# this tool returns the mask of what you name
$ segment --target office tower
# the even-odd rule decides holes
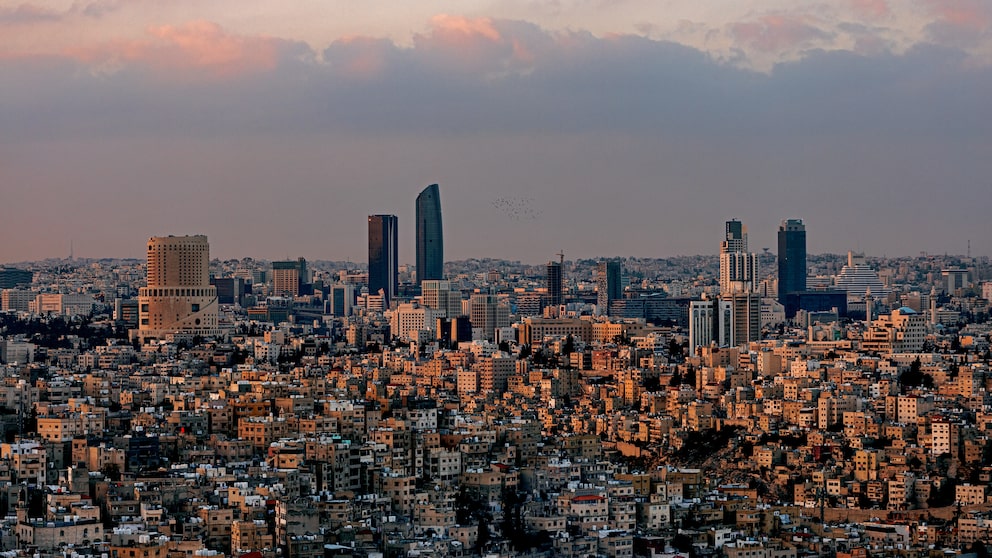
[[[620,260],[611,260],[598,263],[597,278],[597,310],[600,315],[609,315],[609,304],[613,301],[622,298],[622,268]]]
[[[720,251],[720,290],[721,294],[736,292],[741,293],[755,292],[757,280],[758,258],[756,254],[748,253],[746,228],[738,219],[726,222],[725,239],[721,242]]]
[[[548,305],[554,307],[560,306],[563,302],[562,289],[562,264],[559,262],[549,261],[547,265],[547,269],[546,286],[548,298]]]
[[[953,295],[960,289],[966,288],[970,286],[970,275],[969,270],[962,268],[948,268],[941,271],[942,278],[944,285],[944,290],[946,294]]]
[[[369,260],[368,264],[369,270],[368,286],[369,294],[374,296],[381,291],[383,298],[383,307],[388,308],[391,300],[395,298],[398,288],[398,234],[397,217],[393,215],[370,215],[368,219]]]
[[[789,293],[805,291],[807,274],[806,259],[806,231],[803,221],[798,219],[791,219],[782,221],[778,231],[778,291],[779,301],[784,304]]]
[[[735,346],[760,339],[761,315],[761,297],[756,293],[758,258],[756,254],[748,252],[747,237],[747,228],[737,219],[726,222],[725,237],[720,246],[720,299],[728,303],[731,310],[731,330],[728,341]]]
[[[334,316],[339,317],[351,316],[352,308],[355,298],[355,292],[354,285],[350,284],[336,284],[331,287],[330,292],[330,304],[329,313]]]
[[[244,279],[240,277],[231,277],[219,278],[211,277],[210,283],[216,287],[219,304],[232,305],[242,305],[244,296],[246,292],[246,284]]]
[[[761,337],[761,296],[754,292],[731,292],[721,296],[721,302],[726,302],[730,307],[732,315],[730,342],[731,346],[741,346],[753,341],[759,341]]]
[[[747,230],[740,220],[733,219],[725,223],[725,239],[721,244],[721,253],[730,252],[747,252]]]
[[[495,295],[482,293],[478,293],[471,296],[469,302],[469,317],[473,330],[473,338],[492,341],[495,337],[495,329],[510,326],[510,315],[508,306],[501,303]]]
[[[300,257],[295,261],[291,260],[287,261],[278,261],[272,262],[272,271],[273,293],[280,296],[285,296],[294,297],[308,294],[308,288],[310,280],[305,258]]]
[[[453,318],[462,314],[461,307],[461,291],[451,289],[449,281],[443,280],[426,280],[421,283],[422,303],[425,307],[433,309],[436,317]]]
[[[27,270],[23,270],[15,268],[0,268],[0,289],[9,289],[24,285],[31,285],[33,278],[33,272]]]
[[[438,280],[443,279],[443,233],[439,191],[437,184],[432,184],[423,190],[418,196],[416,202],[416,266],[417,282],[421,283],[426,280]]]
[[[147,286],[139,288],[139,323],[137,332],[132,330],[139,340],[161,339],[174,334],[213,336],[222,334],[218,329],[218,305],[216,288],[210,284],[209,271],[209,246],[206,235],[153,237],[147,243]]]
[[[0,295],[0,310],[5,311],[12,311],[27,312],[31,303],[35,300],[37,293],[32,291],[12,289],[3,289]]]
[[[697,348],[715,343],[719,346],[728,346],[732,343],[733,323],[733,309],[730,302],[717,299],[704,299],[690,302],[689,311],[689,350],[693,355]]]

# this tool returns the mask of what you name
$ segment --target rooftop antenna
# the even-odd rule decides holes
[[[971,259],[971,254],[970,239],[968,239],[967,242],[967,258],[970,259]]]

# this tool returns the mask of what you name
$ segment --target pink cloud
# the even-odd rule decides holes
[[[493,19],[485,17],[477,18],[441,14],[431,18],[429,31],[414,37],[415,50],[430,54],[427,59],[442,66],[468,72],[486,73],[519,70],[529,68],[539,57],[542,44],[550,39],[545,32],[525,23]]]
[[[433,16],[430,22],[433,36],[455,41],[480,37],[496,42],[501,39],[499,31],[494,27],[492,19],[487,17],[471,19],[467,17],[443,14]]]
[[[742,44],[763,52],[782,52],[809,44],[817,40],[829,38],[830,34],[810,24],[803,18],[786,14],[767,14],[754,21],[742,22],[731,25],[730,31],[734,38]]]
[[[977,31],[987,31],[992,21],[992,7],[987,0],[926,0],[926,4],[931,14],[935,16],[941,23],[966,30]]]
[[[135,40],[120,40],[89,46],[67,49],[66,55],[92,65],[116,65],[135,64],[166,71],[187,70],[222,78],[272,70],[291,48],[292,43],[279,39],[261,36],[241,36],[228,34],[216,23],[205,21],[192,21],[178,26],[166,25],[148,28],[145,37]]]

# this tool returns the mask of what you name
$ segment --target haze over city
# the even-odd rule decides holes
[[[78,257],[142,257],[147,236],[206,233],[215,257],[365,259],[367,214],[392,213],[399,217],[401,262],[413,263],[413,198],[426,184],[441,184],[448,259],[493,257],[539,262],[564,249],[570,258],[620,255],[655,257],[714,252],[712,231],[733,216],[749,224],[752,248],[773,247],[779,221],[797,216],[808,224],[810,253],[858,250],[875,256],[937,252],[989,254],[990,138],[992,75],[992,4],[980,0],[896,2],[857,0],[820,4],[785,2],[572,2],[554,2],[314,2],[246,6],[236,2],[0,2],[0,125],[1,263],[68,255],[71,242]]]

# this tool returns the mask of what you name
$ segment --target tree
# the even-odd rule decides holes
[[[108,463],[101,468],[101,472],[109,481],[117,482],[121,480],[121,471],[119,465],[116,463]]]
[[[575,342],[573,337],[570,333],[566,338],[564,344],[562,348],[562,355],[569,355],[575,351]]]
[[[523,360],[529,357],[532,353],[531,348],[529,344],[525,344],[521,346],[519,353],[518,359]]]
[[[668,353],[671,358],[676,359],[681,359],[683,355],[683,347],[674,337],[669,341],[668,348]]]
[[[695,369],[692,365],[688,365],[687,369],[682,383],[694,387],[696,386],[696,373]]]

